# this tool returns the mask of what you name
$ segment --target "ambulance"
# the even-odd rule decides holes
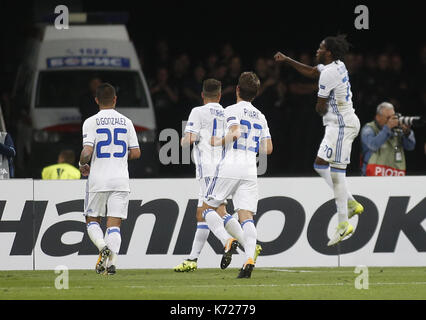
[[[146,80],[142,71],[134,45],[130,39],[125,25],[84,25],[70,25],[68,29],[56,29],[54,25],[38,26],[39,33],[38,38],[30,43],[27,55],[19,69],[16,84],[16,94],[26,102],[31,125],[28,137],[20,140],[27,140],[31,171],[30,175],[34,178],[39,178],[43,167],[56,162],[57,156],[61,149],[74,149],[78,159],[81,149],[81,118],[79,107],[81,96],[88,92],[90,79],[96,78],[113,85],[117,92],[117,110],[132,120],[137,133],[142,154],[141,159],[129,162],[130,177],[136,178],[156,176],[158,168],[158,152],[155,114]],[[22,135],[27,130],[22,130]]]

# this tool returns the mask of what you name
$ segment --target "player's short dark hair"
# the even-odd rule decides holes
[[[203,95],[208,98],[214,98],[218,96],[221,92],[221,81],[214,79],[210,78],[212,79],[207,79],[203,81]]]
[[[260,81],[257,75],[253,72],[243,72],[240,76],[238,82],[239,91],[239,95],[242,100],[251,102],[257,95],[260,85]]]
[[[331,52],[332,55],[334,60],[341,60],[343,61],[346,54],[348,52],[351,45],[346,39],[346,35],[342,34],[335,36],[329,36],[324,39],[326,49]]]
[[[64,162],[69,164],[74,165],[75,161],[75,154],[73,150],[62,150],[59,156],[61,156],[63,158]]]
[[[97,88],[96,92],[96,96],[99,102],[99,105],[108,106],[112,105],[113,103],[114,97],[116,96],[116,92],[114,87],[108,83],[101,83]]]

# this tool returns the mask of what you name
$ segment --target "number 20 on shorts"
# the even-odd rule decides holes
[[[329,147],[326,144],[323,149],[323,150],[325,153],[327,157],[327,158],[331,158],[331,157],[333,153],[333,149]]]

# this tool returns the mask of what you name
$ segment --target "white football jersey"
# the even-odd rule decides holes
[[[93,152],[90,165],[90,172],[87,183],[87,192],[120,191],[130,191],[129,183],[128,162],[128,150],[134,148],[139,148],[137,136],[132,121],[114,109],[105,109],[99,111],[97,114],[85,120],[83,124],[83,146],[88,145],[93,147]]]
[[[353,108],[351,87],[350,84],[348,72],[344,63],[340,59],[326,65],[320,64],[316,67],[320,71],[318,96],[322,98],[328,98],[328,112],[323,117],[323,123],[324,125],[344,127],[345,126],[354,127],[358,124],[358,119]]]
[[[196,178],[199,179],[213,176],[217,166],[222,157],[222,147],[213,147],[210,143],[212,136],[222,137],[224,134],[224,124],[225,116],[224,109],[219,103],[209,103],[205,105],[193,108],[189,116],[185,129],[185,133],[189,132],[197,135],[199,140],[194,143],[192,156],[196,167]]]
[[[249,102],[243,101],[225,108],[226,128],[227,129],[234,125],[240,125],[241,134],[240,138],[233,142],[228,144],[223,150],[223,159],[219,164],[215,176],[226,178],[245,180],[257,180],[257,154],[259,150],[259,144],[264,139],[271,138],[266,118],[260,111]]]

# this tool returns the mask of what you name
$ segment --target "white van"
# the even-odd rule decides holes
[[[28,103],[27,107],[31,124],[31,142],[28,147],[32,166],[31,174],[32,178],[39,178],[42,167],[56,162],[57,156],[61,149],[72,147],[76,152],[77,158],[81,149],[81,119],[79,109],[79,97],[87,91],[90,79],[96,77],[113,85],[117,92],[117,111],[133,120],[143,154],[140,160],[128,163],[131,177],[155,176],[157,169],[156,123],[154,111],[147,84],[138,59],[137,53],[124,25],[70,25],[68,29],[57,29],[51,25],[46,25],[39,28],[40,34],[38,41],[33,41],[28,50],[29,54],[21,66],[18,75],[15,93]]]

